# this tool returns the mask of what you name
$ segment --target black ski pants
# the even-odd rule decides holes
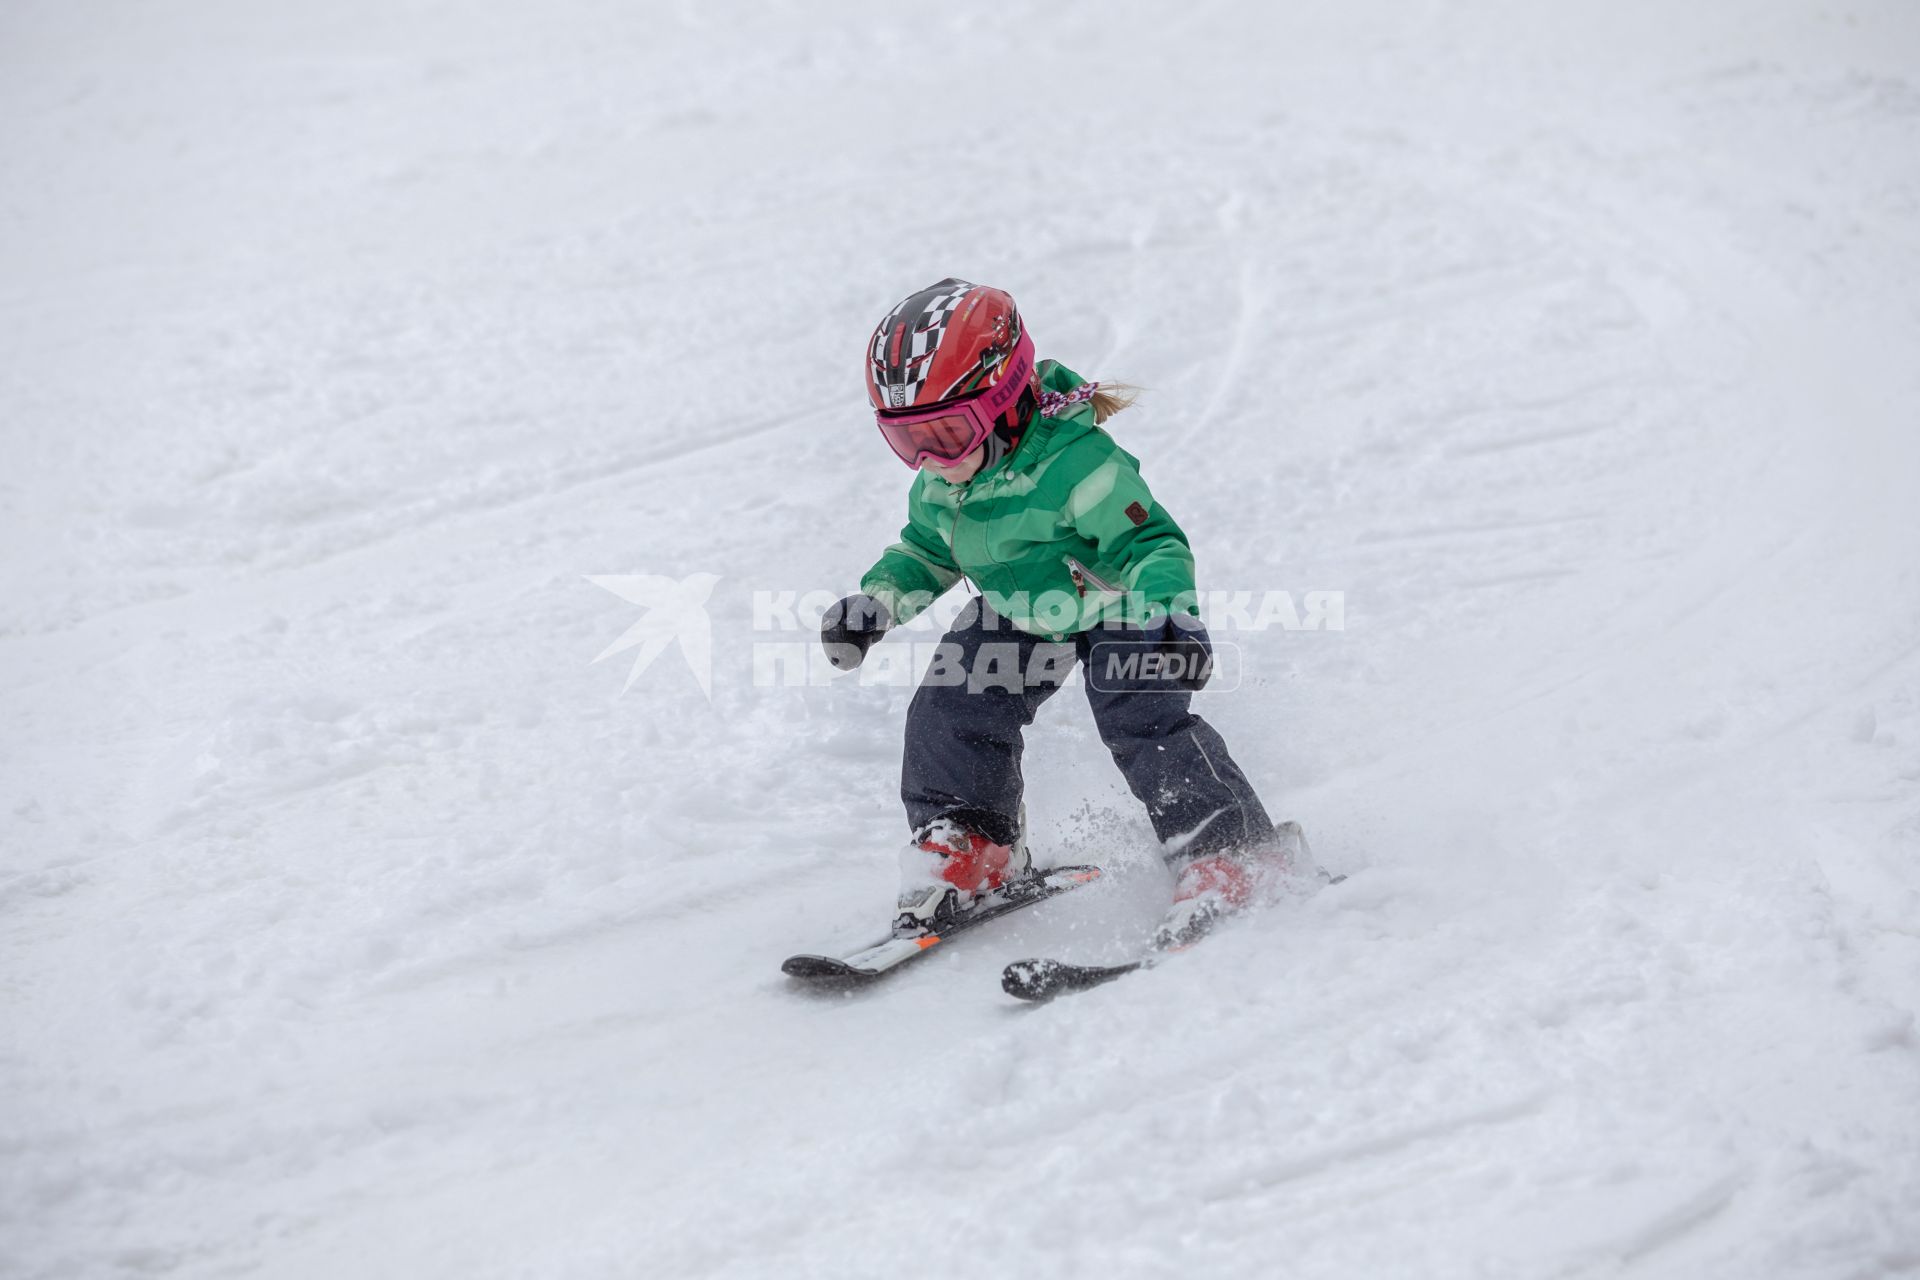
[[[1000,844],[1014,841],[1021,813],[1023,730],[1078,662],[1090,663],[1085,688],[1098,731],[1171,858],[1184,859],[1265,841],[1273,835],[1272,822],[1216,730],[1191,710],[1191,694],[1156,681],[1098,677],[1090,660],[1094,644],[1127,633],[1096,628],[1060,643],[1027,634],[1002,619],[976,596],[956,620],[911,702],[906,727],[901,791],[910,825],[916,831],[936,817],[950,816]]]

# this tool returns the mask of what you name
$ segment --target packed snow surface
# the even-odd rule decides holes
[[[331,1277],[1878,1277],[1920,1269],[1920,9],[1901,0],[1011,4],[321,3],[10,1],[0,23],[0,1275]],[[1040,1009],[1000,995],[1007,960],[1125,956],[1169,895],[1151,834],[1070,689],[1044,711],[1027,749],[1033,843],[1044,860],[1102,863],[1107,881],[995,925],[857,995],[807,994],[777,972],[786,953],[866,942],[891,905],[903,688],[854,676],[797,684],[808,594],[845,592],[902,523],[907,478],[866,417],[857,359],[869,328],[898,297],[950,273],[1011,289],[1047,357],[1150,390],[1110,427],[1193,538],[1205,591],[1341,592],[1340,628],[1233,627],[1240,686],[1200,697],[1277,817],[1297,818],[1340,883],[1146,974]]]

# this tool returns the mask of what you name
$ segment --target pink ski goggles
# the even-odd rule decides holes
[[[883,438],[905,464],[916,469],[928,460],[948,466],[961,462],[987,439],[997,419],[1013,405],[1031,380],[1034,363],[1034,347],[1031,338],[1023,333],[1003,377],[987,390],[964,399],[945,401],[920,408],[894,411],[876,411],[876,419]]]

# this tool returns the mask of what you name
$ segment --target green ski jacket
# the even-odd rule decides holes
[[[1108,620],[1144,621],[1148,609],[1196,612],[1194,560],[1183,531],[1155,501],[1139,473],[1139,463],[1096,424],[1092,404],[1079,402],[1053,417],[1036,417],[1011,454],[962,485],[952,485],[921,469],[908,496],[908,524],[862,579],[861,590],[886,606],[897,624],[909,621],[964,576],[972,581],[994,611],[1025,632],[1060,640]],[[1083,379],[1050,359],[1037,367],[1042,388],[1071,392]]]

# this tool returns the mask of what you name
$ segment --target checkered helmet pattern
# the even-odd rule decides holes
[[[915,408],[977,394],[996,384],[1021,338],[1022,324],[1012,297],[1003,291],[950,277],[913,294],[893,308],[875,329],[868,348],[868,391],[876,411]]]

